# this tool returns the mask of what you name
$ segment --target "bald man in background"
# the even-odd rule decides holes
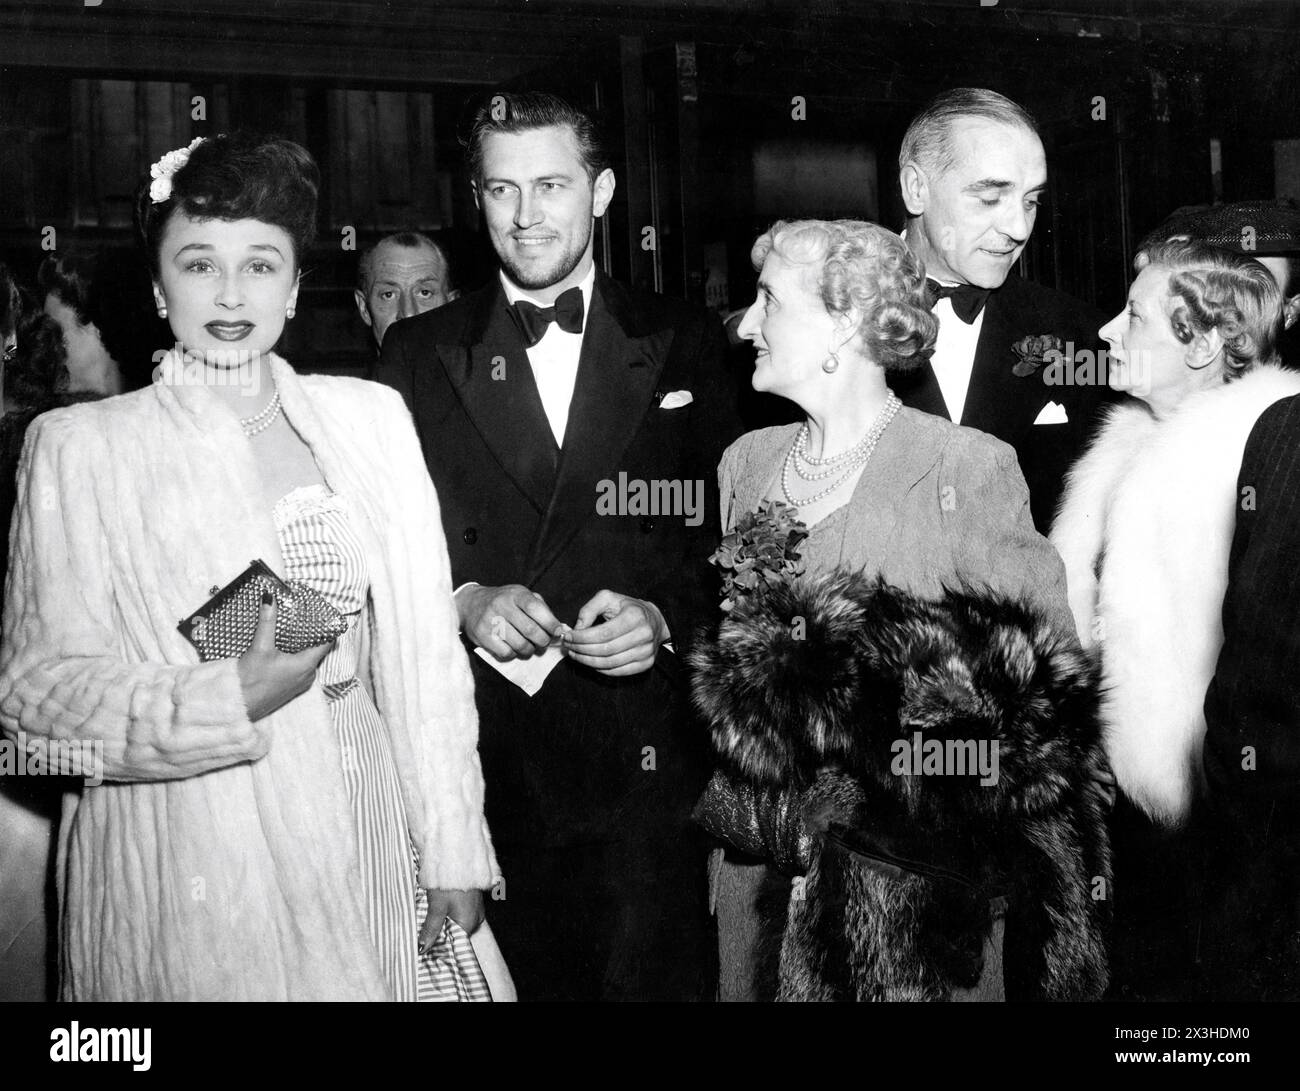
[[[451,287],[448,259],[442,249],[428,236],[414,232],[403,232],[387,236],[362,253],[359,264],[358,283],[354,296],[361,319],[371,330],[378,353],[389,325],[398,320],[434,309],[456,298],[459,293]]]

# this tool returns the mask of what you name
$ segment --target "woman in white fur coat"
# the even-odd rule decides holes
[[[1134,396],[1111,411],[1090,448],[1071,472],[1050,538],[1065,561],[1072,609],[1085,646],[1100,646],[1106,692],[1104,711],[1108,756],[1121,791],[1154,821],[1174,828],[1187,820],[1200,785],[1205,696],[1222,642],[1221,613],[1236,511],[1252,498],[1236,494],[1238,472],[1248,434],[1263,411],[1279,399],[1300,392],[1300,376],[1277,366],[1275,346],[1281,320],[1281,295],[1269,272],[1250,258],[1188,242],[1169,242],[1139,253],[1126,308],[1100,332],[1111,348],[1111,385]]]
[[[452,608],[449,566],[437,503],[406,408],[392,390],[360,380],[299,376],[271,351],[295,305],[300,261],[313,231],[318,174],[309,154],[296,144],[234,133],[163,157],[140,207],[159,309],[179,339],[148,390],[45,414],[34,423],[23,454],[0,666],[0,728],[29,744],[78,739],[101,748],[103,782],[67,795],[58,838],[60,989],[65,1000],[424,999],[435,970],[425,955],[448,916],[470,933],[496,999],[513,998],[508,974],[483,919],[483,893],[499,876],[485,820],[472,681]],[[204,662],[176,626],[258,557],[282,576],[304,575],[349,618],[349,630],[334,643],[289,655],[274,647],[274,605],[263,605],[254,645],[240,657]]]

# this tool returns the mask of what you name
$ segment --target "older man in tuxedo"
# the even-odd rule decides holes
[[[691,721],[678,657],[694,626],[718,607],[706,559],[717,543],[716,464],[738,431],[720,324],[702,309],[647,293],[632,293],[593,264],[593,229],[614,194],[615,180],[590,118],[552,95],[497,94],[478,112],[468,143],[469,174],[502,271],[487,287],[389,329],[376,376],[402,390],[411,407],[443,508],[463,635],[472,646],[489,819],[505,879],[504,893],[488,910],[523,999],[691,999],[711,996],[705,852],[689,824],[689,812],[708,774],[705,733]]]
[[[1070,297],[1018,277],[1012,271],[1030,237],[1047,180],[1045,152],[1032,117],[1016,103],[988,89],[960,88],[939,94],[910,124],[900,150],[900,186],[907,211],[906,240],[925,264],[940,328],[931,363],[894,386],[905,404],[990,433],[1015,448],[1030,491],[1035,525],[1045,534],[1050,525],[1065,474],[1087,440],[1099,408],[1111,398],[1097,330],[1106,322],[1103,313]],[[1081,366],[1070,366],[1069,353],[1091,353],[1076,360]]]

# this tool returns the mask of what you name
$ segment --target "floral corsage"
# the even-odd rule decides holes
[[[760,594],[768,588],[788,582],[803,572],[802,559],[796,548],[810,533],[798,516],[797,509],[781,501],[768,501],[756,511],[742,515],[731,533],[727,534],[708,560],[723,571],[723,611],[732,610],[744,594]]]

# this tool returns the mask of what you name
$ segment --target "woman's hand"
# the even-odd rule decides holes
[[[333,641],[293,653],[280,652],[275,644],[276,603],[273,596],[265,592],[251,647],[237,660],[238,674],[249,719],[256,721],[270,714],[308,690],[314,680],[316,669],[333,645]]]
[[[420,954],[426,954],[437,940],[446,917],[451,917],[468,935],[472,935],[484,921],[484,907],[482,890],[446,890],[428,889],[426,893],[428,901],[428,913],[420,933],[418,946]]]

